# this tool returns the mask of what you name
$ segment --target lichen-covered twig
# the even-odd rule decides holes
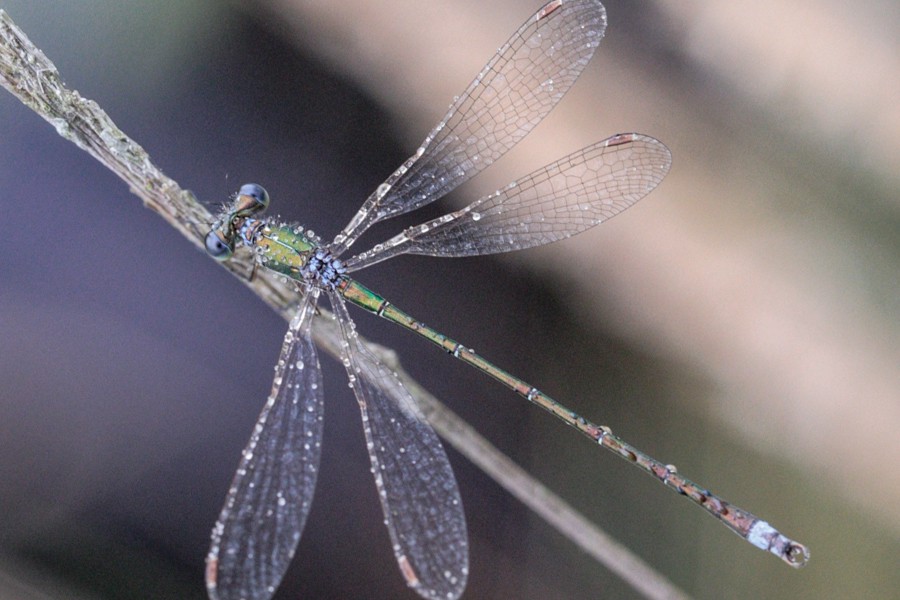
[[[150,160],[145,150],[121,131],[97,104],[64,85],[56,68],[13,22],[4,11],[0,9],[0,84],[55,127],[60,134],[93,156],[127,183],[134,194],[199,248],[213,216],[192,194],[164,175]],[[445,440],[569,539],[644,595],[653,598],[685,598],[684,594],[640,559],[608,536],[504,455],[403,371],[393,352],[370,344],[397,372],[435,429]],[[262,271],[252,278],[245,276],[253,269],[250,256],[237,256],[228,262],[218,264],[234,273],[263,300],[286,319],[290,318],[297,297],[293,286]],[[315,342],[329,354],[339,358],[340,331],[324,309],[314,331]]]

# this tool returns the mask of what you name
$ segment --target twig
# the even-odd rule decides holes
[[[121,131],[97,104],[64,85],[55,66],[21,31],[4,11],[0,9],[0,83],[27,106],[53,125],[59,134],[90,154],[126,182],[133,193],[196,246],[202,247],[205,230],[213,218],[192,194],[164,175],[150,160],[145,150]],[[368,343],[383,359],[395,369],[437,432],[450,444],[574,543],[649,598],[687,598],[684,594],[646,563],[611,538],[503,454],[408,375],[401,367],[393,351]],[[251,280],[246,276],[252,268],[252,259],[245,253],[221,265],[232,272],[274,310],[289,320],[297,297],[292,286],[263,271]],[[340,360],[340,332],[330,314],[323,310],[314,330],[314,340],[323,350]]]

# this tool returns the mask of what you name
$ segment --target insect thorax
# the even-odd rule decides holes
[[[334,288],[343,276],[346,270],[341,261],[321,245],[321,240],[310,231],[304,231],[302,227],[291,224],[276,223],[271,221],[247,219],[240,229],[241,241],[253,249],[257,261],[261,266],[306,284],[326,288]]]

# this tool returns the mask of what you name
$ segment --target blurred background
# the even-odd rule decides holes
[[[608,34],[579,82],[546,121],[495,166],[434,208],[377,229],[361,246],[479,195],[591,142],[628,130],[655,135],[673,150],[673,171],[653,195],[605,226],[550,247],[497,257],[447,260],[405,256],[359,274],[359,279],[407,311],[470,346],[715,492],[762,517],[811,548],[811,564],[798,572],[742,541],[688,502],[472,370],[379,320],[355,311],[363,335],[396,349],[409,372],[516,461],[691,595],[701,598],[895,597],[900,586],[900,434],[900,5],[893,1],[608,2]],[[0,93],[0,204],[6,212],[0,255],[0,598],[204,598],[202,559],[240,452],[266,396],[286,323],[139,204],[119,180],[5,92]],[[2,6],[58,66],[66,83],[98,102],[165,172],[212,207],[250,180],[268,187],[275,211],[331,238],[375,187],[410,153],[506,37],[539,7],[540,0],[326,1],[269,0],[235,3],[195,0],[177,3],[1,0]],[[414,598],[396,568],[370,474],[358,413],[341,368],[324,355],[327,405],[324,455],[316,497],[296,558],[276,598]],[[471,574],[466,598],[629,598],[637,595],[449,449],[465,503],[471,539]]]

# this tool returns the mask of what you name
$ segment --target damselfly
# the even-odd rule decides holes
[[[654,138],[634,133],[620,134],[580,150],[454,212],[411,228],[345,261],[340,258],[372,224],[430,204],[481,171],[523,138],[558,102],[586,66],[606,29],[605,8],[596,0],[552,0],[531,17],[495,55],[426,138],[421,147],[368,198],[346,228],[328,244],[298,226],[259,217],[270,201],[264,188],[247,183],[213,225],[205,241],[208,252],[217,259],[227,260],[241,244],[254,252],[256,264],[296,281],[299,306],[285,337],[270,394],[243,455],[213,535],[207,562],[207,586],[212,599],[265,599],[274,593],[290,562],[302,532],[314,493],[322,438],[323,385],[310,330],[320,294],[327,295],[343,335],[342,359],[360,407],[372,469],[397,562],[408,585],[426,599],[453,599],[462,593],[469,573],[466,524],[455,479],[439,440],[394,372],[358,338],[346,305],[347,301],[419,335],[495,379],[705,508],[743,538],[797,567],[808,561],[807,550],[755,516],[735,507],[613,435],[608,428],[594,424],[450,338],[416,320],[349,276],[353,272],[405,253],[445,257],[471,256],[525,249],[568,238],[614,216],[653,190],[668,172],[672,158],[667,148]]]

